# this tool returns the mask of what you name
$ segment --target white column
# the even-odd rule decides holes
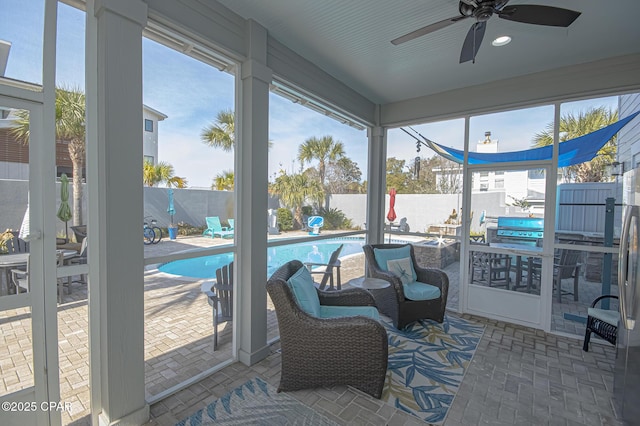
[[[247,58],[241,65],[238,106],[238,131],[236,163],[236,180],[237,214],[239,223],[237,235],[238,251],[236,276],[238,294],[236,298],[236,315],[239,325],[237,330],[238,360],[247,365],[251,365],[265,358],[269,353],[267,342],[266,293],[267,249],[268,160],[269,85],[272,79],[272,72],[266,65],[266,48],[267,34],[265,29],[251,19],[246,26]]]
[[[138,0],[96,0],[88,3],[87,24],[87,158],[89,205],[88,230],[90,261],[90,286],[89,290],[92,411],[99,412],[98,423],[107,425],[130,424],[143,424],[149,420],[149,408],[145,400],[144,355],[144,339],[143,248],[141,236],[141,225],[143,213],[142,170],[143,117],[142,112],[142,29],[146,25],[147,7],[145,2]]]
[[[367,242],[371,244],[382,243],[384,236],[384,218],[386,183],[386,129],[382,127],[376,126],[368,130],[369,147],[368,156],[368,173],[367,220]]]

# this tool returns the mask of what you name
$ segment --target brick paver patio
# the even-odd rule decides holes
[[[489,325],[446,424],[474,424],[482,422],[489,424],[515,424],[536,415],[547,415],[550,422],[534,424],[602,424],[615,424],[610,407],[613,353],[613,348],[596,344],[589,354],[582,353],[580,340],[558,337],[525,328],[479,318],[473,318]],[[150,265],[145,269],[145,373],[147,398],[159,394],[181,382],[231,358],[231,323],[219,325],[219,349],[214,353],[212,339],[212,310],[200,288],[204,281],[167,275]],[[71,411],[63,413],[63,424],[88,424],[89,404],[89,382],[88,317],[85,284],[73,283],[73,290],[58,307],[60,374],[62,401],[71,403]],[[152,410],[156,424],[172,424],[204,399],[224,393],[256,373],[276,385],[279,377],[279,356],[276,343],[271,357],[250,368],[236,363],[215,374],[206,380],[153,405]],[[361,424],[381,424],[382,419],[389,424],[417,424],[413,418],[353,390],[346,388],[293,393],[296,397],[343,424],[359,416],[365,419]],[[1,339],[0,352],[0,395],[32,385],[30,326],[27,310],[13,310],[0,316]],[[585,325],[563,319],[562,312],[585,314],[587,306],[599,291],[599,285],[581,280],[580,301],[576,303],[569,297],[553,306],[553,329],[581,335]],[[206,238],[188,237],[172,241],[164,240],[156,246],[145,246],[145,257],[162,255],[185,249],[229,242]],[[364,255],[351,255],[342,262],[342,283],[363,274]],[[445,268],[451,280],[449,308],[457,309],[458,261]],[[268,301],[268,340],[278,335],[275,312]],[[550,400],[537,404],[542,397]]]

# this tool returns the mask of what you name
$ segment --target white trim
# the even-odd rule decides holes
[[[367,244],[378,244],[383,242],[384,238],[384,218],[386,178],[386,173],[381,173],[382,170],[386,170],[387,144],[387,132],[385,128],[378,126],[374,126],[369,129],[368,134],[368,142],[367,201],[366,224],[367,222],[366,240]]]
[[[91,71],[98,69],[98,51],[97,19],[95,15],[95,0],[87,0],[85,19],[85,80],[86,106],[86,125],[85,132],[87,183],[87,229],[96,238],[91,238],[88,243],[88,249],[90,253],[97,253],[101,229],[94,229],[92,223],[99,223],[99,199],[92,194],[100,188],[100,179],[98,167],[99,157],[104,154],[105,146],[98,146],[98,101],[97,96],[89,96],[90,92],[97,94],[98,77],[96,72]],[[98,285],[98,275],[100,271],[96,261],[90,259],[88,267],[90,279],[87,285],[88,291],[91,295],[88,301],[89,329],[88,335],[89,345],[89,366],[90,410],[91,424],[96,426],[99,422],[99,415],[102,410],[102,382],[101,373],[102,357],[100,349],[101,331],[99,326],[101,315],[101,297]]]
[[[147,403],[150,405],[154,404],[171,396],[208,377],[236,362],[236,360],[232,358],[227,360],[194,376],[161,392],[147,398]]]
[[[240,65],[237,79],[236,134],[235,161],[236,190],[234,195],[236,203],[237,225],[235,234],[237,247],[235,268],[234,313],[234,352],[239,360],[247,365],[251,365],[270,354],[266,345],[267,338],[266,309],[267,300],[265,282],[267,271],[267,240],[265,225],[265,215],[267,211],[268,165],[264,160],[268,155],[269,95],[270,70],[265,64],[266,30],[253,21],[248,21],[245,30],[247,49],[252,55]],[[258,71],[258,76],[252,75],[250,71]]]
[[[38,102],[42,102],[42,86],[34,83],[24,82],[22,81],[4,77],[0,77],[0,86],[4,86],[5,90],[7,90],[6,95],[18,98],[29,99]]]
[[[233,74],[236,67],[235,62],[224,55],[210,48],[206,47],[188,36],[171,29],[157,21],[150,19],[143,31],[143,37],[147,38],[156,42],[216,68],[220,71],[225,71]]]
[[[25,307],[31,307],[32,301],[32,293],[30,292],[0,297],[0,312],[3,312],[9,310],[17,309]]]
[[[546,332],[550,332],[552,320],[553,298],[553,273],[555,234],[555,223],[557,204],[557,182],[559,150],[559,137],[561,117],[561,103],[557,101],[554,105],[554,120],[553,135],[552,158],[549,166],[547,170],[545,194],[545,200],[550,200],[550,202],[545,202],[544,216],[551,219],[545,220],[543,234],[551,238],[543,238],[543,253],[547,256],[542,258],[541,282],[542,312],[542,329]]]
[[[222,245],[209,248],[196,249],[159,256],[148,257],[144,259],[144,266],[159,264],[177,260],[182,260],[202,257],[231,252],[235,254],[236,250],[236,246],[233,244],[228,245]]]
[[[314,111],[329,117],[337,121],[359,130],[365,130],[368,125],[365,121],[334,106],[332,106],[326,102],[302,89],[297,88],[292,84],[286,82],[281,78],[274,76],[270,89],[273,93],[277,94],[293,102],[304,106]]]
[[[143,111],[147,111],[157,116],[157,120],[155,121],[162,121],[167,118],[168,118],[168,116],[159,111],[152,108],[147,105],[143,104]]]

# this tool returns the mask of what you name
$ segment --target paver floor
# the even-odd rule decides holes
[[[582,352],[580,340],[555,336],[527,328],[464,314],[467,319],[486,324],[486,330],[446,419],[445,426],[492,425],[622,425],[615,417],[612,406],[613,362],[615,354],[613,347],[594,344],[590,352]],[[233,389],[247,380],[259,376],[277,388],[280,371],[280,356],[276,343],[270,356],[251,367],[236,363],[151,407],[152,418],[150,425],[165,426],[174,425],[207,403]],[[287,393],[341,425],[422,425],[422,421],[352,388],[340,386]]]
[[[524,423],[534,415],[546,415],[545,422],[527,424],[616,424],[610,409],[613,347],[597,344],[590,353],[582,353],[580,340],[555,336],[525,328],[479,318],[472,319],[487,323],[487,330],[450,413],[447,424],[474,424],[478,421],[493,425],[495,420],[508,424]],[[200,289],[203,280],[181,279],[158,272],[154,265],[149,265],[145,272],[145,370],[146,392],[148,398],[166,391],[176,384],[231,358],[231,322],[219,326],[219,348],[214,353],[212,342],[212,311]],[[71,403],[72,411],[63,413],[63,424],[88,424],[89,404],[89,382],[88,315],[86,300],[86,284],[73,283],[72,291],[58,307],[60,378],[62,401]],[[276,386],[279,376],[279,355],[276,344],[270,357],[250,368],[235,362],[205,380],[151,406],[155,424],[170,424],[206,399],[226,392],[245,377],[249,378],[259,374]],[[349,388],[297,392],[293,395],[345,425],[354,419],[365,419],[359,424],[417,424],[415,419]],[[0,395],[32,385],[30,329],[29,313],[24,310],[6,311],[0,318]],[[160,256],[186,249],[221,243],[210,239],[188,238],[148,247],[146,256]],[[598,285],[583,292],[581,281],[580,303],[573,303],[571,296],[561,305],[554,303],[554,324],[567,323],[580,333],[585,327],[563,320],[562,311],[584,311]],[[364,255],[352,255],[342,261],[342,283],[364,274]],[[457,308],[458,262],[446,267],[451,283],[448,306]],[[268,305],[268,340],[277,336],[277,322],[272,306]]]

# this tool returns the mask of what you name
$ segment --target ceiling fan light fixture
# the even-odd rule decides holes
[[[495,39],[492,41],[492,45],[495,46],[500,47],[498,46],[503,46],[511,42],[511,40],[512,40],[510,36],[504,35],[505,36],[500,36]]]

